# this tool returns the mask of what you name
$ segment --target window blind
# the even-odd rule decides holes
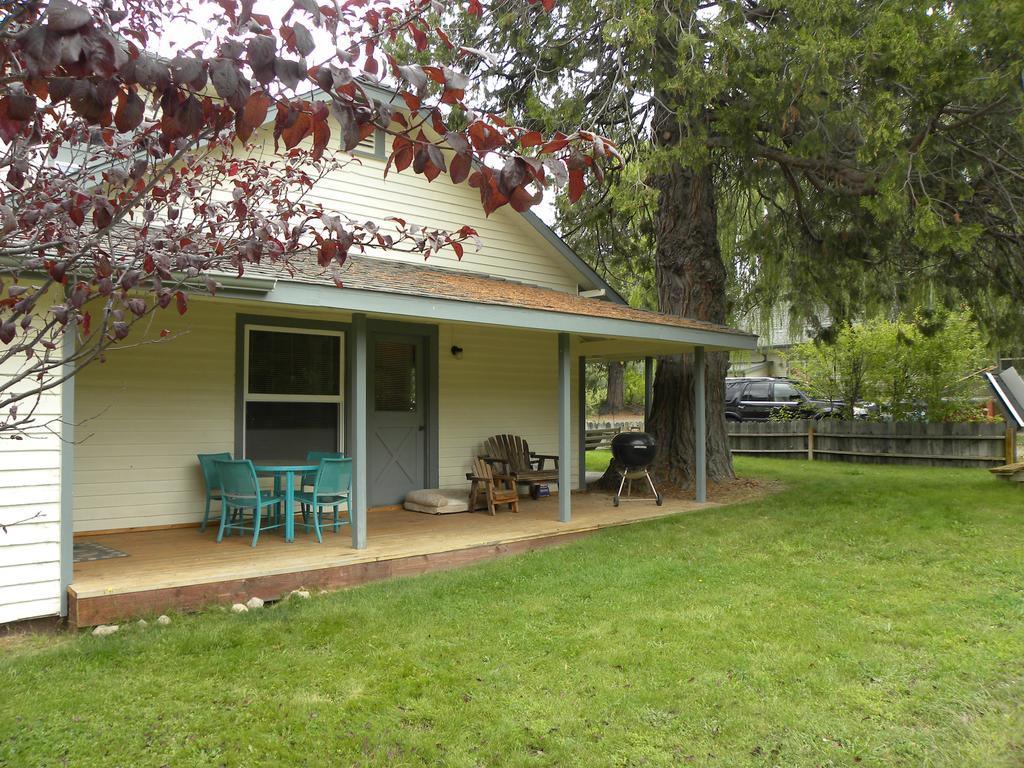
[[[375,409],[379,411],[402,412],[411,412],[416,410],[416,344],[396,342],[376,342],[374,352],[374,389]]]
[[[338,336],[257,330],[251,330],[249,337],[249,356],[248,389],[249,394],[340,396],[340,342]]]

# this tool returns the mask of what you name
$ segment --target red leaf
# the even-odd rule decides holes
[[[131,131],[139,126],[143,119],[145,106],[143,100],[133,91],[119,94],[119,103],[114,116],[115,125],[118,131],[123,132]]]
[[[315,122],[313,126],[313,142],[312,159],[319,159],[322,155],[330,139],[330,128],[326,119]]]
[[[23,121],[29,120],[34,114],[36,110],[36,98],[28,93],[22,92],[11,92],[4,100],[4,106],[6,113],[6,117],[12,120]]]
[[[337,257],[339,250],[339,245],[337,241],[333,240],[325,240],[322,244],[318,252],[318,264],[322,267],[327,267]]]
[[[441,150],[436,144],[427,144],[427,151],[430,162],[441,171],[446,171],[446,165],[443,152]]]
[[[175,292],[176,307],[179,315],[183,315],[187,310],[187,298],[184,292],[180,291]]]
[[[456,255],[459,260],[463,257],[464,249],[461,243],[457,241],[453,241],[451,244],[452,248],[456,254]]]
[[[423,173],[429,181],[433,181],[442,171],[442,169],[436,166],[433,162],[428,160],[424,168]]]
[[[394,138],[392,157],[396,170],[400,172],[405,170],[412,162],[416,154],[414,145],[409,140],[399,136]]]
[[[413,38],[417,51],[424,51],[428,47],[428,43],[426,35],[423,30],[419,28],[416,24],[410,22],[409,26],[410,32]]]
[[[419,110],[422,102],[420,97],[411,93],[403,91],[401,95],[410,111],[415,112]]]
[[[569,188],[568,193],[570,202],[575,203],[581,198],[585,189],[584,171],[581,169],[574,169],[569,172]]]
[[[532,195],[528,192],[525,186],[515,188],[512,193],[510,199],[511,206],[518,212],[522,213],[528,210],[534,205],[540,201],[542,194]]]
[[[542,154],[546,154],[559,151],[568,145],[569,143],[568,137],[560,132],[557,132],[554,138],[543,145],[539,151]]]
[[[441,103],[451,105],[457,104],[464,98],[465,94],[464,90],[454,89],[446,89],[443,92],[441,99]]]
[[[528,131],[519,138],[519,143],[522,148],[527,148],[537,146],[543,144],[543,135],[538,131]]]
[[[471,161],[469,155],[457,154],[452,159],[449,166],[449,176],[453,184],[460,184],[468,177],[471,167]]]
[[[312,120],[309,114],[303,112],[298,114],[294,122],[288,127],[283,130],[281,134],[287,148],[291,149],[298,145],[312,131]]]
[[[266,119],[267,113],[272,100],[270,96],[261,90],[250,95],[246,102],[243,110],[239,115],[236,129],[240,140],[246,143],[256,128],[263,124]]]
[[[468,132],[470,140],[475,148],[479,151],[490,151],[502,147],[506,143],[504,137],[495,129],[489,125],[478,120],[473,123],[469,126]]]

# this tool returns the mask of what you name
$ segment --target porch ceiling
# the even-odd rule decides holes
[[[329,274],[312,261],[285,275],[271,264],[247,268],[245,275],[267,281],[265,301],[401,317],[568,333],[597,340],[578,342],[576,353],[608,358],[678,353],[701,346],[709,350],[755,349],[757,336],[726,326],[624,306],[620,304],[460,270],[440,269],[378,258],[351,256],[342,269]]]

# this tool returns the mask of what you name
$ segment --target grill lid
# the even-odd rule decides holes
[[[621,464],[628,469],[644,469],[653,462],[656,452],[656,442],[650,434],[642,432],[622,432],[612,437],[611,446],[613,457]]]

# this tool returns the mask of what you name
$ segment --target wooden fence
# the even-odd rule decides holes
[[[727,422],[733,454],[758,455],[825,461],[957,467],[992,467],[1016,461],[1016,430],[1001,423],[967,423],[867,422],[824,419],[819,421],[803,420],[772,422]]]
[[[586,450],[609,449],[612,437],[623,431],[636,431],[643,430],[643,422],[639,421],[586,421]]]

